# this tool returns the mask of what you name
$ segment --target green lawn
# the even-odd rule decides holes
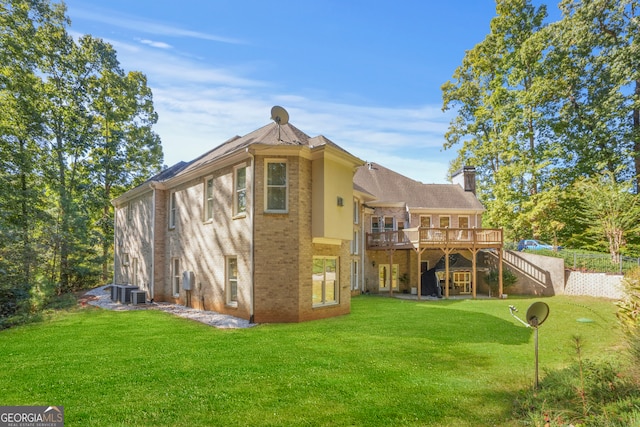
[[[442,426],[510,426],[513,397],[520,388],[531,387],[534,381],[533,332],[509,316],[508,304],[517,305],[521,316],[535,299],[411,301],[363,295],[352,300],[352,314],[338,318],[297,324],[272,324],[237,330],[220,330],[158,311],[136,311],[114,312],[92,308],[60,314],[44,323],[20,327],[0,332],[0,405],[64,405],[66,426],[245,426],[317,426],[397,426],[401,425]],[[583,298],[552,297],[544,300],[550,305],[550,317],[539,330],[540,372],[565,366],[575,359],[571,336],[579,335],[586,339],[584,354],[588,357],[615,357],[621,337],[615,318],[615,305],[609,301]]]

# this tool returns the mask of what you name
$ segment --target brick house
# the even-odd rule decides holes
[[[292,125],[272,123],[242,137],[235,137],[190,162],[178,163],[114,200],[114,284],[130,284],[144,290],[148,299],[171,302],[232,315],[258,323],[307,321],[350,313],[351,294],[364,291],[383,292],[390,282],[395,287],[400,277],[408,277],[406,286],[417,285],[422,253],[434,252],[426,258],[429,268],[437,257],[437,248],[413,250],[405,235],[391,247],[374,238],[429,224],[423,221],[436,221],[441,228],[448,225],[462,228],[479,227],[482,207],[473,194],[454,184],[427,186],[373,164],[366,164],[323,136],[310,137]],[[438,194],[431,207],[414,204],[413,200],[427,200],[434,191]],[[393,252],[405,253],[388,262],[384,255]],[[378,267],[387,264],[387,271]]]
[[[411,179],[375,163],[368,163],[358,169],[354,177],[355,200],[366,207],[362,211],[362,225],[359,230],[364,236],[362,244],[366,251],[364,280],[359,291],[376,293],[411,292],[419,296],[462,294],[476,296],[479,282],[478,271],[487,271],[482,254],[485,249],[502,249],[502,230],[482,229],[482,214],[485,209],[475,195],[475,168],[464,167],[454,175],[451,184],[425,184]]]

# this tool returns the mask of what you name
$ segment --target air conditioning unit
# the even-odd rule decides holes
[[[136,305],[141,304],[145,304],[146,302],[146,291],[138,290],[133,290],[131,293],[131,304]]]
[[[124,304],[132,302],[131,301],[131,295],[132,291],[140,289],[136,286],[128,285],[119,285],[118,288],[118,296],[117,301]]]
[[[118,291],[119,285],[113,284],[111,286],[111,300],[115,302],[118,300]]]

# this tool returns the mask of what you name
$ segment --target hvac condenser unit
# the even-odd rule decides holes
[[[118,285],[114,284],[112,284],[111,287],[111,300],[115,302],[118,300]]]
[[[131,302],[133,305],[144,304],[146,303],[146,291],[138,290],[133,290],[131,293]]]
[[[118,288],[118,302],[125,304],[131,302],[131,295],[132,291],[140,289],[136,286],[128,285],[120,285]]]

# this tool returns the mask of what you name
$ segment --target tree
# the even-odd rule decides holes
[[[112,240],[112,213],[110,200],[120,192],[158,170],[163,160],[159,137],[151,130],[157,119],[146,77],[140,72],[125,72],[120,66],[113,46],[87,35],[75,40],[68,32],[69,23],[64,5],[52,3],[48,0],[0,0],[0,184],[4,190],[0,194],[0,269],[4,279],[0,286],[0,317],[7,316],[20,305],[16,298],[28,299],[36,293],[46,294],[52,288],[59,293],[97,284],[101,277],[105,281]],[[10,310],[3,310],[5,300]]]
[[[576,182],[575,187],[583,215],[582,221],[585,226],[585,235],[594,237],[597,242],[605,240],[612,262],[618,263],[621,252],[625,246],[629,235],[640,232],[640,196],[632,193],[632,185],[630,181],[617,182],[613,172],[606,171],[591,178],[586,178]]]
[[[0,2],[0,99],[0,186],[3,190],[0,194],[0,267],[3,279],[0,285],[0,292],[11,297],[6,301],[13,310],[0,310],[6,316],[29,310],[29,300],[34,284],[38,290],[42,279],[41,268],[43,257],[39,249],[43,247],[46,238],[41,228],[48,222],[44,193],[45,183],[40,166],[45,156],[42,144],[44,132],[43,122],[38,107],[41,103],[42,82],[39,75],[38,62],[40,55],[39,44],[43,37],[42,26],[49,21],[60,25],[63,16],[58,9],[49,7],[46,2],[13,0]]]
[[[559,106],[556,124],[557,136],[563,148],[562,155],[568,170],[574,176],[589,176],[604,170],[616,173],[620,179],[631,179],[636,181],[636,193],[638,184],[636,176],[640,173],[640,57],[637,53],[638,15],[640,4],[637,0],[598,0],[588,1],[565,0],[560,3],[564,18],[549,28],[552,42],[549,55],[557,61],[554,70]]]
[[[532,37],[543,28],[543,21],[546,16],[546,8],[542,6],[536,9],[526,0],[499,0],[496,4],[497,15],[491,22],[491,32],[483,41],[467,52],[460,67],[455,71],[453,80],[443,84],[443,110],[456,109],[457,115],[452,121],[446,136],[445,149],[461,144],[455,166],[463,164],[475,166],[478,172],[480,197],[488,209],[487,222],[495,226],[504,226],[514,222],[526,200],[544,189],[545,178],[550,165],[551,154],[555,149],[549,126],[545,88],[548,84],[544,62],[545,40]],[[507,230],[509,237],[516,238],[514,230]]]
[[[102,58],[102,68],[99,75],[91,80],[89,91],[93,107],[91,114],[93,119],[92,142],[88,155],[88,172],[93,188],[91,201],[95,207],[93,221],[101,246],[102,282],[108,280],[108,267],[113,239],[113,213],[110,201],[130,186],[139,184],[141,180],[159,171],[163,156],[159,137],[152,131],[152,127],[157,121],[157,115],[154,110],[151,91],[147,85],[146,77],[140,72],[125,73],[119,66],[113,47],[101,41],[93,39],[91,43],[92,47]]]

